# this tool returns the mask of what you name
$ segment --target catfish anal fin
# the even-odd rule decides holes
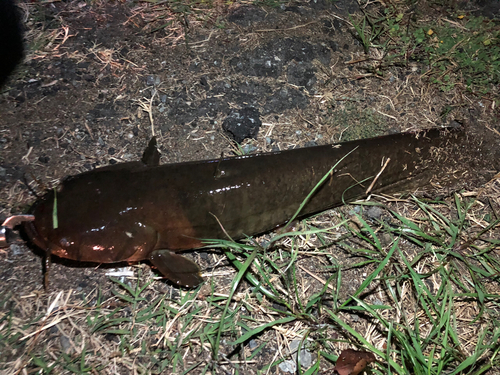
[[[203,282],[198,265],[190,260],[169,250],[155,250],[150,254],[149,258],[152,264],[157,267],[161,274],[174,283],[181,286],[190,287],[196,286]]]
[[[156,137],[153,136],[144,152],[141,160],[145,165],[153,167],[159,165],[160,158],[160,154],[157,148],[157,144]]]

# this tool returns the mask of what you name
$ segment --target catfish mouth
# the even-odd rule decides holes
[[[47,242],[46,241],[38,232],[35,224],[36,221],[37,220],[23,223],[23,226],[24,232],[27,236],[30,242],[38,247],[43,250],[46,251],[48,250]]]
[[[28,214],[33,215],[35,219],[31,221],[22,223],[23,231],[27,237],[28,241],[32,244],[35,245],[45,252],[49,251],[51,246],[46,236],[48,234],[47,229],[47,224],[51,222],[52,207],[54,203],[53,197],[54,191],[48,191],[43,196],[38,198],[31,206],[28,211]]]

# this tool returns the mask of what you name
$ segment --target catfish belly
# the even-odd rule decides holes
[[[341,158],[345,157],[307,203],[299,215],[304,216],[365,196],[368,186],[375,180],[371,192],[394,193],[425,185],[435,172],[439,149],[460,142],[464,132],[456,129],[433,129],[426,132],[397,134],[356,141],[276,152],[203,161],[160,165],[155,143],[151,142],[142,161],[119,164],[98,169],[67,178],[55,191],[49,191],[31,207],[36,220],[25,224],[25,230],[33,242],[48,253],[73,260],[106,263],[150,259],[164,275],[181,285],[196,284],[200,279],[183,280],[176,272],[175,266],[188,269],[187,274],[197,271],[176,262],[186,259],[171,253],[203,246],[202,239],[227,238],[226,234],[236,239],[269,231],[290,219],[303,201],[320,180]]]

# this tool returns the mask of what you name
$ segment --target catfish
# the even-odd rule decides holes
[[[239,239],[273,230],[291,219],[309,193],[316,189],[299,214],[301,218],[366,196],[371,193],[396,193],[425,186],[435,174],[444,174],[441,169],[447,149],[460,146],[466,132],[461,128],[435,128],[427,131],[401,133],[341,143],[251,155],[161,165],[155,137],[151,140],[140,161],[115,164],[66,178],[56,189],[47,192],[33,204],[30,210],[35,219],[22,224],[31,242],[45,251],[47,261],[52,255],[77,261],[104,263],[150,261],[164,277],[179,286],[194,287],[203,281],[198,264],[177,253],[205,246],[203,239]],[[320,186],[316,186],[324,176],[328,176]]]

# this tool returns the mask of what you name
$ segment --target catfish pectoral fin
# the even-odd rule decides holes
[[[197,264],[188,259],[169,250],[155,250],[150,254],[149,258],[152,264],[157,267],[160,272],[168,279],[178,285],[188,287],[193,287],[198,285],[204,281],[200,273],[200,270]]]

